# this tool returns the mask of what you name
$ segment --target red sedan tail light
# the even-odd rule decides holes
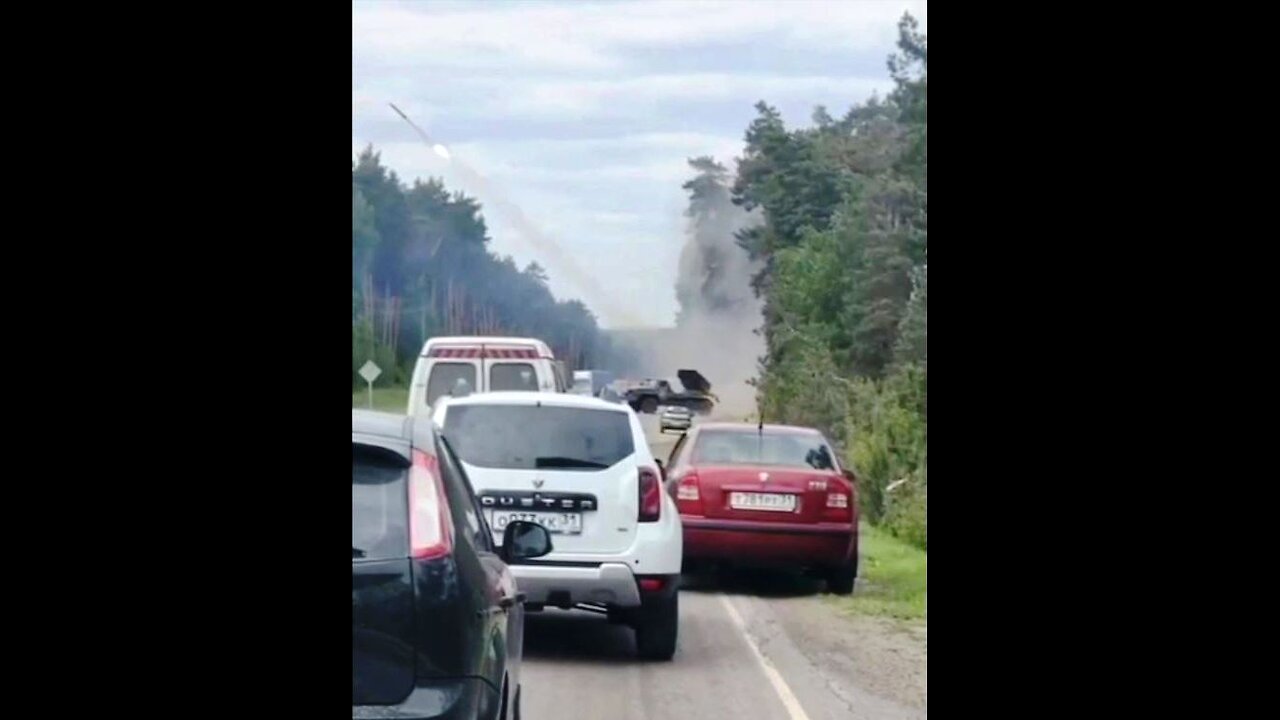
[[[699,478],[695,472],[688,472],[679,478],[676,487],[676,497],[677,507],[680,513],[692,515],[703,515],[704,513],[700,492]]]
[[[822,514],[823,520],[838,522],[853,522],[856,505],[856,490],[851,482],[843,478],[833,478],[828,481],[828,491]]]

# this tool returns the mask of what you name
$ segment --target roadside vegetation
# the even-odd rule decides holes
[[[375,383],[373,394],[373,409],[387,412],[404,413],[407,407],[409,388],[404,386],[392,386],[380,387]],[[366,409],[369,405],[369,394],[366,386],[352,393],[352,408]]]
[[[859,474],[862,517],[890,535],[927,550],[927,42],[909,13],[899,23],[898,52],[887,61],[895,89],[885,98],[874,97],[837,118],[818,106],[809,127],[787,128],[778,110],[762,101],[745,134],[745,149],[731,178],[711,159],[698,159],[699,177],[692,183],[702,195],[715,195],[709,188],[719,182],[738,206],[758,220],[735,235],[756,269],[751,281],[763,305],[764,352],[755,384],[759,411],[766,421],[817,426],[841,446],[846,462]]]
[[[458,192],[450,192],[439,179],[416,180],[409,186],[383,164],[371,146],[362,152],[352,165],[352,391],[366,387],[356,372],[370,358],[384,371],[381,380],[389,385],[406,384],[419,351],[427,338],[439,335],[500,335],[531,336],[543,339],[570,368],[588,367],[603,351],[605,340],[592,313],[578,300],[558,301],[550,292],[547,273],[536,262],[519,269],[511,257],[498,257],[488,249],[489,232],[479,202]]]
[[[843,612],[890,617],[903,620],[927,620],[927,552],[894,537],[885,530],[863,524],[860,542],[861,566],[855,592],[850,596],[825,596]]]

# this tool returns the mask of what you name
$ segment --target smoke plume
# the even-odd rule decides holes
[[[756,412],[755,389],[747,382],[756,377],[758,358],[765,353],[763,338],[754,331],[762,324],[761,303],[752,290],[750,279],[758,268],[736,242],[735,234],[758,220],[731,201],[728,170],[708,156],[689,160],[697,175],[684,185],[690,196],[685,241],[676,270],[675,286],[679,307],[675,328],[646,337],[634,336],[626,344],[634,353],[632,362],[653,376],[671,379],[678,386],[675,373],[682,368],[697,369],[710,383],[719,401],[713,415],[726,420],[742,420]]]

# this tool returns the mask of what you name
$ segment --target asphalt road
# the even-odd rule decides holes
[[[756,719],[821,720],[927,718],[924,640],[869,621],[857,622],[837,616],[831,604],[820,598],[820,584],[797,577],[748,575],[725,578],[687,578],[680,596],[680,627],[677,653],[672,662],[642,662],[635,658],[632,631],[589,612],[551,610],[527,615],[521,715],[528,720],[563,720]],[[642,416],[655,456],[665,460],[676,435],[659,436],[655,416]]]

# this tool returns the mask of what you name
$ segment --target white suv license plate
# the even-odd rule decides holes
[[[731,492],[729,500],[730,507],[734,509],[771,511],[782,512],[793,512],[796,508],[796,495],[792,494],[737,492]]]
[[[499,537],[511,521],[525,521],[540,524],[553,534],[580,534],[582,530],[582,513],[564,513],[492,510],[489,519],[490,527]]]

